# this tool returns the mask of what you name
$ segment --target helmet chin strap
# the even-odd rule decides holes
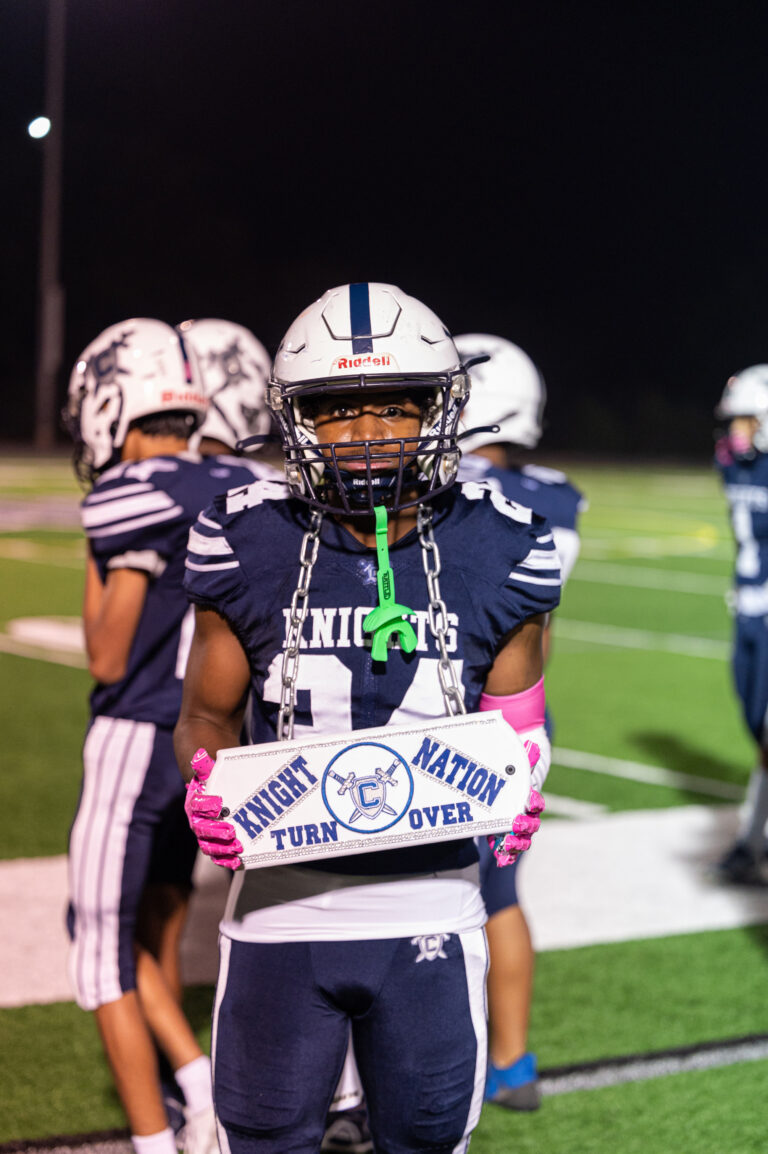
[[[377,584],[380,604],[368,614],[363,622],[363,631],[372,633],[372,660],[386,662],[388,657],[388,640],[393,634],[405,653],[412,653],[417,644],[417,636],[411,624],[403,618],[414,611],[395,602],[394,576],[389,563],[387,528],[388,518],[386,508],[381,505],[375,507],[377,563]]]

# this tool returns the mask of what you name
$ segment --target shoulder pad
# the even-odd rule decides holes
[[[544,484],[563,484],[568,482],[567,476],[561,471],[547,467],[529,464],[522,467],[521,472],[526,475]]]

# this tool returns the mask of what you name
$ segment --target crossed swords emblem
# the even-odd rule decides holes
[[[358,778],[352,770],[345,778],[331,769],[327,775],[340,784],[339,797],[349,791],[355,805],[355,809],[349,819],[349,824],[353,823],[362,815],[373,821],[381,812],[395,816],[396,810],[386,803],[387,785],[397,785],[394,775],[399,763],[396,759],[386,771],[378,768],[372,773]]]

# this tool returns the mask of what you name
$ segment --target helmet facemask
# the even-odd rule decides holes
[[[286,476],[294,494],[320,510],[352,516],[370,516],[381,505],[393,512],[420,504],[448,488],[454,482],[460,456],[456,443],[459,416],[468,392],[468,380],[462,372],[454,372],[439,376],[384,377],[374,376],[304,382],[294,385],[272,384],[268,398],[282,435],[286,456]],[[375,398],[395,397],[399,394],[414,401],[420,408],[420,427],[417,435],[373,440],[327,441],[315,427],[313,399],[347,396],[373,403]]]

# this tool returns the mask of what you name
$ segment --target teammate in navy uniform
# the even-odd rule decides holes
[[[731,521],[737,549],[731,603],[736,616],[732,664],[735,684],[745,722],[757,746],[758,763],[751,776],[736,842],[720,862],[717,870],[722,881],[746,884],[768,884],[765,829],[768,818],[768,378],[768,365],[755,365],[729,379],[715,416],[729,422],[729,432],[717,442],[716,459],[730,508]]]
[[[467,432],[459,438],[463,454],[458,479],[482,480],[511,500],[526,505],[549,521],[559,556],[563,583],[571,571],[579,551],[577,519],[585,504],[582,495],[561,472],[532,464],[529,456],[541,440],[546,395],[544,381],[532,360],[517,346],[503,338],[486,334],[467,334],[454,338],[462,360],[470,366],[473,392],[461,418]],[[535,960],[529,929],[517,892],[518,861],[506,870],[498,870],[485,840],[478,844],[481,862],[481,887],[489,919],[487,929],[490,956],[489,989],[490,1059],[486,1092],[487,1099],[512,1109],[527,1110],[539,1108],[541,1099],[535,1055],[526,1049]],[[549,648],[549,622],[544,629],[545,659]]]
[[[250,482],[252,474],[239,467],[215,478],[186,444],[208,408],[193,361],[186,357],[176,331],[161,321],[139,318],[107,328],[80,356],[70,380],[67,422],[76,442],[76,465],[81,478],[92,487],[81,508],[88,549],[83,616],[90,671],[97,680],[91,695],[91,719],[84,747],[84,781],[70,841],[70,972],[79,1005],[94,1012],[138,1154],[175,1154],[176,1144],[166,1116],[155,1053],[155,1041],[173,1070],[186,1101],[185,1151],[210,1154],[217,1149],[211,1094],[210,1066],[182,1012],[178,953],[197,848],[183,812],[184,792],[173,757],[172,732],[180,707],[182,676],[195,619],[183,591],[184,553],[189,528],[200,510],[227,484]]]
[[[443,323],[427,307],[391,285],[360,283],[329,290],[294,321],[277,353],[268,397],[286,447],[286,484],[260,482],[213,502],[190,533],[186,587],[198,610],[176,741],[179,764],[188,780],[187,812],[205,853],[236,870],[243,850],[234,825],[218,812],[222,799],[205,794],[206,754],[237,745],[247,701],[251,702],[253,740],[422,722],[456,711],[496,709],[529,741],[545,740],[541,636],[544,617],[558,603],[561,574],[547,522],[478,482],[456,487],[458,417],[470,383]],[[384,1153],[465,1151],[482,1106],[486,1059],[485,1002],[486,949],[475,843],[468,838],[290,866],[236,872],[222,925],[220,974],[214,1013],[214,1096],[224,1154],[317,1154],[328,1108],[345,1058],[350,1022],[376,1149]],[[399,602],[411,607],[414,649],[391,648],[386,661],[372,659],[371,638],[362,625],[378,598],[373,508],[387,510],[390,557]],[[503,862],[529,846],[543,804],[536,790],[499,851]],[[529,745],[535,788],[547,769],[536,745]]]

